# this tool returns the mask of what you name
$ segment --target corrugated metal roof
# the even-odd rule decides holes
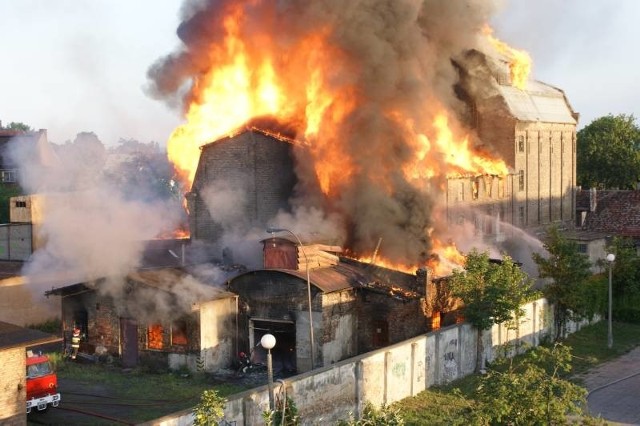
[[[328,293],[361,286],[367,283],[367,278],[359,269],[350,265],[344,263],[340,263],[330,267],[311,269],[309,272],[309,279],[311,283],[325,293]],[[278,269],[273,270],[295,276],[300,278],[306,281],[306,271]]]
[[[573,116],[573,112],[566,100],[562,91],[558,89],[538,81],[528,81],[526,90],[521,90],[515,87],[506,85],[500,85],[498,90],[503,97],[509,109],[516,119],[523,121],[536,121],[554,123],[561,123],[576,124],[576,120]]]

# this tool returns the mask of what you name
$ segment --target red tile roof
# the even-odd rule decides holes
[[[595,192],[596,203],[594,212],[589,207],[590,191],[581,191],[577,193],[577,205],[579,210],[586,210],[587,214],[583,229],[590,231],[602,232],[613,235],[629,237],[640,237],[640,191],[634,190],[603,190]]]

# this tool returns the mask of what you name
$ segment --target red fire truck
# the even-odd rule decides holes
[[[46,410],[49,406],[58,407],[60,400],[60,395],[57,390],[57,377],[52,368],[49,358],[45,355],[38,355],[27,350],[26,367],[26,380],[27,400],[26,405],[28,414],[34,407],[41,411]]]

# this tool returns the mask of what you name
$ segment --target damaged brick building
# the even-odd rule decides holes
[[[534,228],[560,222],[571,224],[575,219],[576,195],[576,128],[579,115],[572,108],[562,90],[538,81],[528,80],[524,89],[512,85],[508,61],[471,50],[454,62],[461,76],[456,91],[468,107],[466,121],[470,129],[475,129],[481,141],[489,141],[497,156],[505,161],[509,169],[509,176],[494,176],[490,175],[449,177],[445,203],[449,222],[455,223],[465,220],[472,221],[480,233],[499,240],[508,231],[501,228],[501,223],[507,223],[523,229]]]
[[[89,355],[120,357],[123,367],[133,367],[142,362],[162,368],[179,368],[185,366],[193,370],[198,368],[211,371],[228,366],[236,351],[235,321],[237,309],[237,297],[195,277],[183,268],[155,268],[134,272],[119,280],[103,279],[56,288],[47,292],[47,296],[60,296],[62,300],[62,324],[67,333],[75,326],[80,328],[82,337],[80,352]],[[69,344],[70,335],[65,335],[65,341]]]

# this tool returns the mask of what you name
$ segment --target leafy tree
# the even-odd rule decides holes
[[[526,353],[518,362],[505,358],[497,361],[489,372],[480,379],[480,383],[475,393],[475,400],[479,403],[472,413],[472,424],[487,425],[543,425],[568,424],[568,415],[581,415],[587,393],[585,389],[564,379],[562,375],[568,373],[571,368],[571,355],[570,348],[557,343],[554,347],[539,347]]]
[[[199,403],[193,408],[194,420],[194,425],[199,426],[208,426],[217,425],[219,420],[223,418],[226,399],[218,395],[217,390],[205,390],[202,394]]]
[[[0,185],[0,223],[9,223],[10,219],[10,198],[20,195],[23,195],[23,191],[21,190],[20,186],[16,185]]]
[[[598,118],[579,131],[577,135],[577,180],[580,185],[601,189],[607,188],[634,189],[640,178],[640,128],[636,125],[634,116],[622,114],[617,116],[609,115]]]
[[[612,266],[615,280],[612,280],[613,290],[613,302],[622,301],[636,302],[640,296],[640,257],[638,257],[634,241],[628,238],[614,237],[609,251],[615,254],[616,258]],[[607,269],[609,266],[607,261],[603,259],[603,264]]]
[[[33,131],[31,127],[26,124],[19,122],[10,122],[7,126],[1,127],[0,128],[1,129],[7,130],[22,131],[26,132]]]
[[[492,262],[487,252],[480,253],[474,249],[466,256],[465,271],[454,270],[449,282],[453,296],[462,300],[464,304],[463,311],[466,320],[478,330],[477,343],[476,372],[480,372],[484,366],[484,351],[482,339],[483,332],[495,324],[500,324],[513,319],[521,312],[521,305],[532,296],[531,283],[526,273],[505,254],[500,262]]]
[[[371,402],[367,401],[364,407],[361,418],[357,420],[352,416],[347,420],[342,420],[337,423],[338,426],[401,426],[405,424],[405,421],[399,409],[393,408],[384,404],[380,408],[376,408]]]
[[[174,167],[169,161],[165,152],[161,151],[158,144],[154,142],[144,144],[132,139],[120,139],[119,144],[116,148],[110,149],[110,153],[123,157],[118,163],[111,166],[105,173],[106,179],[120,189],[122,193],[133,199],[146,200],[168,200],[172,199],[181,204],[184,192],[179,183],[173,179],[175,175]]]
[[[566,324],[568,320],[578,320],[588,317],[592,317],[597,311],[597,302],[587,297],[588,293],[582,289],[591,275],[590,269],[591,265],[587,256],[579,252],[577,243],[562,236],[556,227],[550,227],[543,247],[548,251],[548,258],[538,253],[533,253],[533,260],[538,266],[540,277],[550,279],[543,291],[545,296],[554,307],[555,341],[565,336]]]

